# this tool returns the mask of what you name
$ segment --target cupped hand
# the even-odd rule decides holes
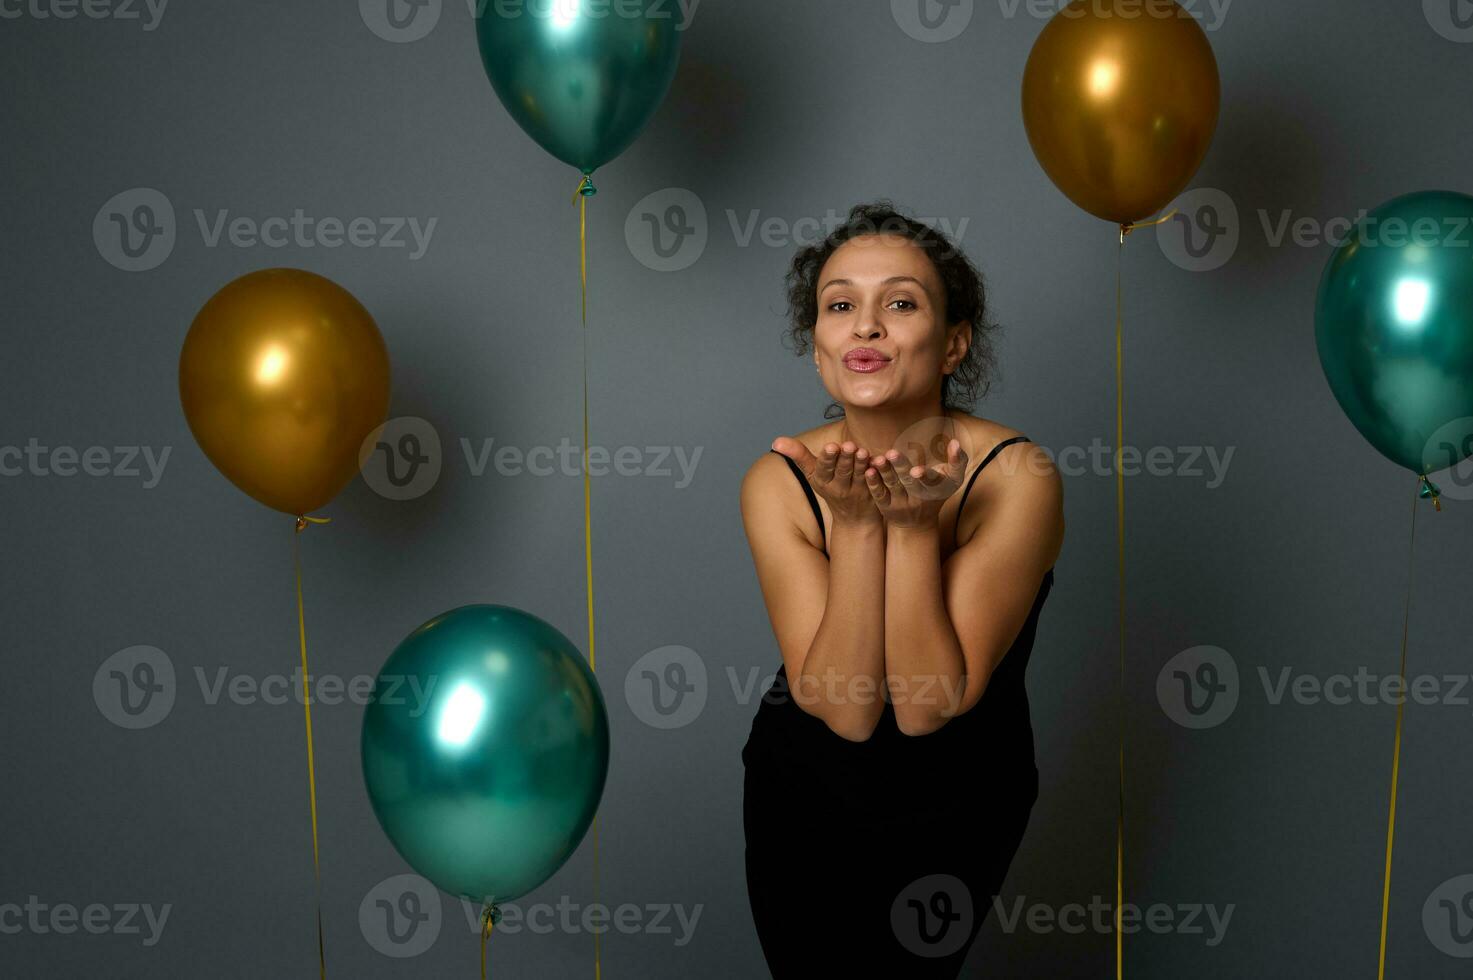
[[[826,444],[817,456],[801,442],[789,437],[777,437],[770,447],[793,461],[803,473],[815,492],[827,502],[836,522],[858,523],[881,520],[881,515],[863,475],[872,460],[869,452],[850,441]]]
[[[940,510],[948,498],[959,488],[966,470],[968,457],[958,440],[952,439],[948,444],[946,461],[929,467],[911,464],[903,452],[894,449],[874,458],[871,466],[864,471],[865,484],[888,527],[924,527],[937,525]]]

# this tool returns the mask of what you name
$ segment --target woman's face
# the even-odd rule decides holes
[[[952,371],[965,354],[971,326],[961,323],[949,329],[945,322],[945,293],[938,273],[923,249],[901,235],[877,234],[857,237],[840,246],[829,258],[818,276],[818,316],[814,332],[814,358],[829,394],[845,406],[873,407],[888,403],[911,404],[939,403],[942,376]]]

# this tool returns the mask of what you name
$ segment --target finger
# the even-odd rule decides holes
[[[920,477],[915,471],[920,469],[924,474],[924,467],[916,465],[905,467],[895,467],[895,471],[902,487],[909,495],[920,495],[924,490],[924,486]]]
[[[889,493],[877,470],[872,466],[865,468],[864,476],[866,484],[875,503],[881,507],[889,504]]]
[[[817,464],[817,459],[804,443],[790,437],[780,436],[772,441],[771,448],[794,462],[806,477],[812,478]]]
[[[949,446],[948,457],[946,468],[948,476],[959,485],[965,474],[968,458],[959,440],[953,438]]]
[[[854,474],[853,478],[855,482],[866,480],[866,472],[870,467],[871,461],[869,451],[861,447],[856,450],[854,457]]]
[[[951,479],[948,466],[943,465],[932,467],[921,467],[922,472],[914,477],[920,486],[928,491],[937,491],[949,483]]]
[[[827,483],[833,480],[837,461],[838,447],[835,443],[829,442],[823,447],[818,459],[814,475],[819,482]]]
[[[918,481],[911,472],[915,467],[901,451],[892,450],[886,454],[891,463],[890,470],[894,473],[895,483],[891,483],[888,477],[886,482],[893,487],[900,486],[907,494],[919,489]]]
[[[854,475],[855,453],[856,445],[847,441],[840,446],[840,452],[837,457],[834,473],[834,480],[842,488],[847,488],[852,485]]]
[[[877,458],[876,465],[881,478],[888,491],[901,491],[901,483],[895,467],[888,455]]]

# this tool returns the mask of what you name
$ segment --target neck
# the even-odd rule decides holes
[[[844,419],[840,427],[837,442],[848,440],[875,453],[883,453],[895,447],[911,456],[917,448],[930,442],[936,431],[951,427],[951,413],[940,408],[939,395],[923,402],[904,404],[891,403],[876,407],[846,406]],[[911,459],[911,463],[930,464],[938,460]],[[906,445],[897,445],[903,435]]]

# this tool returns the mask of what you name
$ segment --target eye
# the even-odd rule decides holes
[[[891,304],[892,306],[897,303],[907,304],[910,309],[914,309],[919,308],[911,300],[903,298],[898,298],[894,300],[893,299]]]
[[[828,305],[827,309],[834,312],[847,312],[847,310],[836,310],[836,307],[843,306],[851,306],[850,302],[840,300],[842,301],[837,301]]]

